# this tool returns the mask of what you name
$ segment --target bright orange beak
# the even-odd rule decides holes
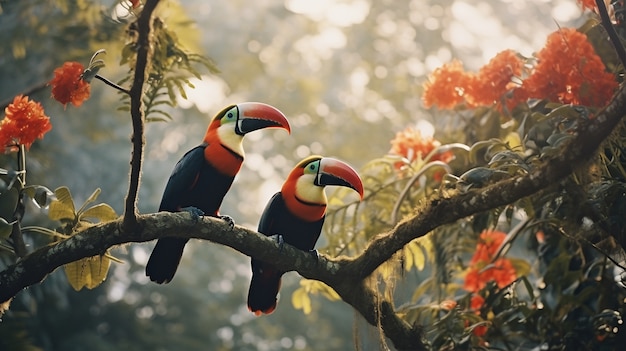
[[[323,157],[320,162],[320,168],[314,183],[319,186],[324,186],[331,185],[348,187],[357,191],[361,199],[363,199],[364,191],[362,182],[358,174],[351,166],[344,162],[333,158],[329,158]]]
[[[256,130],[267,128],[281,128],[287,130],[290,134],[290,126],[288,120],[282,112],[273,106],[267,104],[256,102],[246,102],[235,105],[238,107],[239,111],[237,123],[235,130],[238,135],[243,135]]]

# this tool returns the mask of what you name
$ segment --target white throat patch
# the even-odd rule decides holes
[[[242,143],[243,136],[239,135],[235,132],[233,123],[228,123],[217,128],[217,133],[221,142],[224,146],[240,155],[240,156],[244,157],[244,151]]]
[[[295,193],[299,200],[309,203],[322,204],[327,204],[327,197],[324,190],[324,186],[319,186],[313,185],[316,175],[310,174],[304,174],[297,179],[296,185],[296,189]]]

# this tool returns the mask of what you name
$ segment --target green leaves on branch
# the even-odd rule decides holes
[[[153,50],[151,58],[151,63],[144,98],[146,122],[172,120],[172,118],[168,109],[176,106],[177,97],[187,98],[185,88],[195,88],[189,78],[201,79],[201,73],[195,67],[202,67],[212,73],[219,72],[214,63],[209,59],[203,56],[187,52],[181,45],[175,33],[166,26],[159,18],[155,18],[153,24]],[[135,65],[135,56],[137,43],[133,40],[123,48],[121,64],[128,64],[132,71]],[[130,110],[129,99],[120,109],[126,111]],[[130,75],[120,83],[126,82],[132,79]],[[133,33],[133,23],[131,29],[131,37],[137,38]]]
[[[72,197],[70,191],[67,187],[60,187],[55,190],[56,199],[50,205],[48,214],[50,219],[60,221],[62,225],[61,229],[65,234],[72,235],[99,222],[105,222],[117,219],[118,216],[112,207],[103,203],[93,205],[102,190],[96,189],[80,208],[77,210]],[[71,285],[75,290],[79,290],[84,287],[91,289],[102,283],[106,277],[112,259],[119,261],[110,255],[108,251],[102,255],[86,258],[64,265],[66,275]]]

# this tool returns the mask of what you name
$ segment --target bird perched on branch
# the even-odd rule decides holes
[[[363,198],[363,185],[358,173],[346,163],[336,159],[317,156],[311,156],[298,163],[290,173],[279,192],[272,197],[265,209],[259,222],[258,231],[268,236],[276,236],[280,243],[287,243],[301,250],[309,251],[317,255],[314,247],[320,235],[326,214],[327,200],[324,188],[330,185],[352,188]],[[283,272],[272,266],[270,262],[263,262],[253,258],[251,262],[252,270],[252,278],[248,294],[247,302],[249,310],[256,315],[269,314],[275,310]]]
[[[219,209],[223,199],[240,169],[244,159],[243,138],[247,133],[264,128],[281,128],[290,132],[290,126],[284,114],[274,107],[259,102],[247,102],[225,107],[210,122],[202,143],[190,150],[178,161],[166,185],[158,211],[174,212],[186,210],[197,216],[205,214],[222,218],[235,225],[229,216],[219,216]],[[188,238],[165,237],[158,240],[153,250],[146,267],[146,275],[153,281],[160,284],[170,282],[175,274]]]

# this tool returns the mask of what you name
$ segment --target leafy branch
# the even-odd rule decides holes
[[[285,271],[296,271],[306,278],[322,281],[334,289],[344,301],[350,304],[373,325],[380,325],[385,334],[398,349],[425,350],[420,326],[410,326],[395,313],[391,301],[386,300],[364,285],[365,279],[379,266],[414,239],[422,236],[440,225],[507,204],[532,194],[564,178],[594,155],[599,145],[607,138],[620,122],[626,107],[626,88],[622,87],[609,104],[596,118],[580,126],[575,136],[568,143],[560,154],[546,161],[533,172],[501,181],[481,189],[431,199],[411,216],[400,223],[394,228],[377,236],[362,254],[354,258],[339,257],[334,259],[321,255],[317,259],[288,245],[281,248],[272,240],[252,230],[238,226],[231,230],[223,221],[205,217],[196,222],[187,213],[161,213],[137,216],[135,226],[128,230],[120,219],[89,227],[55,245],[41,248],[0,273],[0,302],[9,299],[25,287],[38,283],[59,266],[87,257],[101,255],[114,246],[132,242],[144,242],[171,235],[203,239],[231,247],[246,255],[263,260],[271,260],[276,267]]]

